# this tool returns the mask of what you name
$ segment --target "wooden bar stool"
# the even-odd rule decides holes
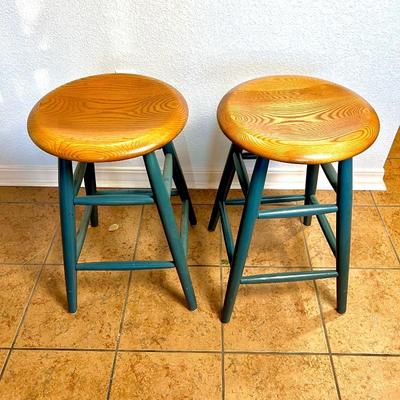
[[[253,284],[309,280],[335,277],[337,284],[337,309],[340,314],[346,311],[350,249],[352,202],[352,158],[372,145],[379,133],[379,120],[373,108],[362,98],[350,90],[331,82],[304,76],[273,76],[252,80],[239,85],[225,95],[218,107],[218,122],[223,132],[232,142],[216,197],[208,229],[214,230],[220,216],[229,261],[231,268],[222,314],[222,322],[229,322],[240,284]],[[304,225],[311,225],[311,215],[316,215],[322,230],[336,259],[336,269],[243,276],[243,271],[256,219],[304,217]],[[269,160],[307,165],[305,195],[272,196],[263,197],[263,191]],[[320,165],[337,195],[336,204],[320,204],[315,196],[319,167]],[[237,238],[234,244],[226,207],[233,204],[244,206]],[[226,198],[236,171],[245,198],[228,200]],[[291,201],[304,201],[304,205],[259,210],[260,204],[280,203]],[[336,238],[326,217],[325,213],[337,213]],[[245,159],[256,159],[252,177],[249,181],[244,163]],[[338,174],[330,163],[338,161]]]
[[[127,74],[106,74],[83,78],[66,84],[46,95],[35,105],[28,118],[28,129],[31,139],[43,150],[58,157],[60,213],[65,274],[69,313],[77,310],[77,270],[135,270],[169,268],[176,267],[189,309],[194,311],[197,306],[186,260],[188,233],[188,222],[195,226],[196,218],[180,164],[172,141],[182,130],[187,120],[188,111],[185,100],[177,90],[165,83],[149,77]],[[89,223],[94,227],[98,225],[97,205],[129,205],[153,203],[157,206],[173,259],[172,261],[128,261],[79,263],[78,261]],[[151,189],[123,190],[97,190],[94,163],[129,159],[139,156],[143,157]],[[180,196],[182,203],[182,214],[179,232],[176,224],[170,200],[171,194]],[[77,231],[75,219],[75,205],[86,206]],[[162,149],[165,159],[162,173],[155,154],[157,149]],[[83,179],[85,184],[86,196],[77,195]],[[73,173],[72,160],[78,163]],[[173,179],[177,190],[171,188]]]

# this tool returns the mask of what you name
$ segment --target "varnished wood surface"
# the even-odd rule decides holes
[[[183,128],[187,120],[187,105],[181,94],[168,84],[152,78],[139,75],[125,74],[105,74],[88,77],[67,83],[44,96],[33,108],[28,119],[28,131],[33,141],[43,150],[58,157],[70,160],[100,162],[120,160],[140,156],[163,146],[175,138]]]
[[[294,163],[319,164],[347,159],[367,149],[376,140],[379,130],[379,120],[373,108],[360,96],[342,86],[324,80],[302,76],[272,76],[252,80],[239,85],[226,94],[220,103],[218,110],[218,121],[223,132],[232,142],[249,151],[272,160]]]

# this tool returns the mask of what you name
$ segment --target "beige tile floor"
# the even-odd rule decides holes
[[[387,192],[355,192],[355,198],[348,313],[340,315],[335,312],[335,286],[332,280],[241,287],[231,322],[223,326],[218,319],[229,270],[220,229],[210,234],[206,228],[215,191],[191,191],[200,223],[190,230],[189,263],[199,307],[195,312],[187,311],[175,270],[124,272],[79,272],[79,309],[75,315],[67,314],[59,236],[57,191],[50,188],[0,188],[0,399],[251,399],[338,399],[344,400],[371,399],[400,400],[400,146],[396,141],[386,165]],[[100,226],[89,231],[81,259],[87,260],[169,259],[170,254],[154,207],[100,208]],[[250,250],[246,272],[253,273],[330,267],[334,261],[316,223],[306,228],[296,219],[257,222],[255,236]],[[231,208],[230,216],[235,233],[239,222],[240,209]],[[332,192],[319,192],[320,199],[331,202]],[[109,232],[108,227],[115,223],[119,225],[118,231]]]

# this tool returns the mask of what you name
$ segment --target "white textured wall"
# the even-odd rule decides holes
[[[190,109],[189,123],[177,143],[185,170],[192,173],[218,171],[222,168],[228,143],[216,127],[215,112],[219,100],[228,89],[244,80],[268,74],[305,74],[325,78],[347,86],[364,96],[376,109],[381,120],[381,134],[376,144],[356,160],[356,169],[381,170],[399,123],[400,0],[304,0],[107,0],[3,0],[0,13],[1,62],[0,87],[0,167],[16,167],[30,165],[34,168],[54,166],[55,160],[35,147],[26,134],[25,122],[32,105],[49,90],[67,81],[86,75],[128,69],[165,80],[178,88],[187,99]],[[136,160],[121,165],[138,165]]]

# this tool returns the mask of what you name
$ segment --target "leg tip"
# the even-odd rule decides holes
[[[76,304],[69,304],[67,305],[67,309],[68,313],[73,314],[75,314],[77,311],[77,304],[78,303],[74,302]]]
[[[221,315],[220,321],[221,319],[221,322],[225,324],[230,322],[231,316],[232,315],[227,316],[226,314],[225,316],[223,312]]]
[[[214,224],[210,222],[207,228],[209,232],[211,232],[215,231],[216,227],[216,224]]]
[[[303,225],[308,226],[312,225],[311,224],[311,218],[309,218],[305,217],[303,220]]]
[[[345,314],[346,312],[346,307],[337,307],[337,312],[340,314]]]

